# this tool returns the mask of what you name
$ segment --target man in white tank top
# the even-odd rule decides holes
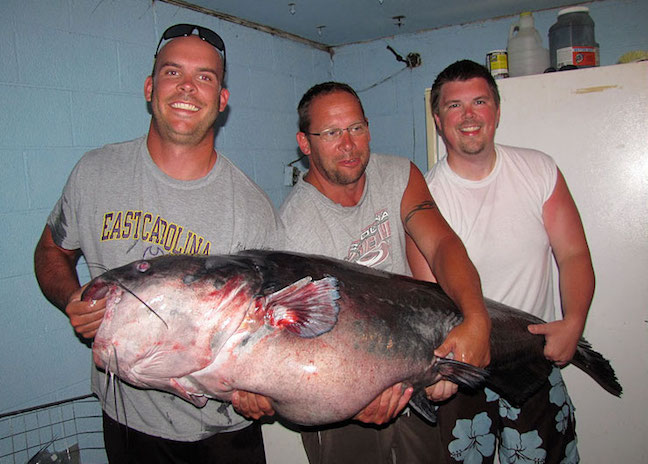
[[[530,332],[546,337],[545,356],[559,367],[567,364],[573,356],[584,327],[594,289],[594,272],[580,216],[562,175],[551,157],[538,151],[495,144],[494,138],[500,115],[499,94],[494,80],[487,69],[476,63],[465,60],[452,64],[438,75],[432,89],[432,109],[436,124],[448,152],[425,176],[440,211],[462,240],[481,277],[485,296],[521,309],[545,319],[548,323],[529,326]],[[468,394],[461,393],[439,408],[439,423],[447,462],[461,462],[471,455],[481,454],[480,462],[493,462],[496,436],[500,436],[499,458],[501,463],[516,462],[519,453],[545,463],[578,462],[573,408],[558,369],[554,369],[544,388],[518,410],[489,390]],[[555,321],[552,287],[552,254],[559,270],[562,318]],[[418,278],[432,278],[429,267],[416,256],[416,249],[410,255],[413,274]]]

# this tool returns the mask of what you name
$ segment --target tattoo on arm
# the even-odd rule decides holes
[[[417,212],[425,210],[437,209],[436,203],[432,200],[428,201],[425,201],[414,207],[407,215],[404,221],[405,227],[408,223]]]

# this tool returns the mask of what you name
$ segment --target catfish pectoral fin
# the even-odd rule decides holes
[[[306,277],[266,297],[268,310],[266,319],[275,327],[282,327],[298,336],[306,338],[314,338],[330,331],[336,324],[339,311],[337,300],[339,299],[338,282],[334,277],[329,276],[314,282],[311,277]]]

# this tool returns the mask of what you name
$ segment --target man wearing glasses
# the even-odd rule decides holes
[[[105,311],[106,300],[83,302],[75,265],[83,254],[93,278],[105,269],[163,254],[205,254],[232,253],[243,249],[271,246],[275,237],[278,220],[268,197],[223,155],[214,149],[216,119],[227,105],[229,93],[223,86],[226,60],[224,43],[216,33],[200,26],[180,24],[166,30],[159,42],[152,74],[145,80],[145,97],[153,109],[148,135],[132,141],[111,145],[89,152],[78,162],[49,218],[35,252],[35,269],[40,286],[47,298],[66,314],[79,337],[90,341],[97,332]],[[140,390],[110,379],[93,367],[92,388],[102,403],[106,452],[111,463],[265,463],[260,426],[249,422],[224,403],[212,400],[201,409],[170,394],[152,390]]]
[[[282,206],[280,215],[287,230],[286,248],[295,251],[326,255],[400,274],[411,275],[406,253],[406,242],[411,239],[422,252],[431,267],[440,274],[439,283],[461,309],[465,318],[463,323],[452,331],[436,353],[440,357],[453,353],[455,358],[481,367],[488,365],[490,322],[483,303],[478,275],[461,242],[441,216],[430,194],[420,171],[408,159],[369,153],[370,134],[368,122],[357,93],[345,83],[328,82],[315,86],[306,92],[298,105],[299,125],[297,141],[302,152],[309,157],[310,168],[303,178],[299,180]],[[374,462],[404,462],[411,463],[434,462],[433,429],[413,414],[404,414],[386,427],[367,426],[356,423],[301,434],[311,464]],[[383,425],[398,415],[411,395],[411,389],[397,385],[386,391],[357,415],[356,421]],[[435,400],[449,398],[457,388],[447,381],[428,388],[428,397]]]

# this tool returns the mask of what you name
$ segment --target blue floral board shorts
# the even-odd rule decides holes
[[[493,463],[497,444],[500,464],[575,464],[580,462],[577,446],[574,409],[559,369],[554,367],[545,385],[519,408],[515,408],[496,393],[487,388],[474,393],[459,392],[456,397],[439,407],[437,412],[442,444],[447,450],[446,463],[481,464]]]

